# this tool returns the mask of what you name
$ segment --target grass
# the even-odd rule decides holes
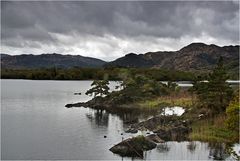
[[[222,142],[231,143],[237,141],[238,141],[238,133],[234,132],[231,131],[226,128],[224,124],[226,119],[226,116],[223,114],[214,118],[205,120],[198,121],[192,124],[192,132],[190,135],[190,139],[193,140],[203,141],[216,142]]]
[[[193,104],[193,99],[190,95],[186,94],[185,94],[179,93],[181,94],[168,96],[163,96],[151,99],[138,102],[137,105],[141,108],[146,108],[153,109],[160,108],[168,106],[181,106],[187,108],[192,106]]]

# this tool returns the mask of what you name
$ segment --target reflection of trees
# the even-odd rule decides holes
[[[148,110],[141,111],[137,109],[132,108],[134,109],[128,110],[130,109],[118,111],[118,113],[117,113],[123,121],[125,124],[129,124],[136,123],[140,120],[142,119],[145,120],[152,116],[156,115],[157,114],[156,110],[150,110],[152,109]]]
[[[94,123],[98,126],[108,126],[109,114],[109,113],[104,110],[94,110],[93,112],[86,114],[87,118],[92,122],[94,121]]]
[[[133,113],[135,112],[129,112],[127,113],[122,113],[120,117],[124,122],[129,122],[137,118],[137,116]]]
[[[86,115],[86,116],[91,122],[95,122],[96,125],[101,126],[108,126],[109,114],[116,115],[123,121],[125,125],[131,124],[139,122],[139,119],[142,118],[146,119],[150,117],[148,116],[153,116],[153,114],[156,114],[156,111],[152,110],[150,110],[142,112],[133,108],[115,108],[114,110],[110,112],[110,113],[104,110],[96,109],[91,109]]]
[[[170,148],[167,143],[162,143],[157,146],[157,150],[162,153],[168,152],[170,149]]]
[[[188,148],[190,152],[194,152],[196,148],[196,143],[194,142],[189,142],[188,146],[187,144],[187,150]]]
[[[228,157],[228,153],[227,155],[225,145],[224,143],[209,143],[208,145],[210,149],[209,153],[209,157],[217,160],[223,160]]]

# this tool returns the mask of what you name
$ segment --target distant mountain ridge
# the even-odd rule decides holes
[[[5,54],[1,54],[1,67],[4,68],[42,68],[57,67],[61,68],[80,67],[99,67],[103,66],[106,62],[102,60],[94,58],[89,57],[85,57],[78,55],[63,55],[54,53],[52,54],[46,54],[36,55],[28,54],[30,55],[25,54],[21,55],[15,55],[13,56]]]
[[[37,68],[46,67],[44,68],[55,67],[67,68],[74,67],[120,67],[153,68],[159,68],[177,70],[189,71],[202,70],[200,71],[211,70],[215,65],[220,56],[224,57],[225,66],[233,72],[239,73],[239,45],[233,46],[225,46],[221,47],[213,44],[209,45],[202,43],[193,43],[188,45],[177,51],[166,51],[148,52],[144,54],[140,54],[130,53],[111,62],[106,62],[102,60],[94,58],[89,57],[85,57],[78,55],[63,55],[54,53],[52,54],[30,55],[15,55],[13,56],[5,54],[1,54],[1,68]]]
[[[106,66],[136,67],[151,67],[168,69],[193,71],[194,70],[210,70],[214,67],[218,60],[221,55],[223,57],[226,65],[233,65],[233,68],[239,68],[238,62],[239,60],[239,45],[233,46],[228,46],[220,47],[216,45],[212,44],[211,45],[207,45],[203,43],[193,43],[177,51],[166,51],[150,52],[143,54],[138,54],[131,53],[124,56],[104,65]]]

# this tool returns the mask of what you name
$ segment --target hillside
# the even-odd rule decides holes
[[[235,70],[239,69],[238,61],[239,59],[239,46],[228,46],[220,47],[216,45],[207,45],[203,43],[193,43],[177,51],[167,52],[166,51],[150,52],[143,54],[139,54],[139,55],[131,53],[124,56],[106,64],[106,66],[111,66],[134,67],[154,67],[168,69],[181,70],[185,71],[204,70],[209,70],[213,68],[220,56],[224,57],[225,64],[230,68]]]
[[[52,54],[30,55],[16,55],[12,56],[5,54],[1,54],[1,67],[4,68],[40,68],[45,67],[43,68],[56,67],[64,68],[77,67],[99,67],[106,63],[106,62],[99,59],[87,57],[85,57],[78,55],[63,55],[54,53]]]

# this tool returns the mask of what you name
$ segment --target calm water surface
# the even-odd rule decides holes
[[[91,81],[43,81],[21,80],[1,80],[1,159],[6,160],[36,160],[40,159],[45,160],[109,160],[115,160],[119,159],[128,160],[132,158],[122,158],[110,152],[108,149],[122,140],[122,137],[127,138],[133,135],[124,133],[124,119],[131,116],[123,114],[118,115],[86,108],[74,108],[70,109],[64,108],[65,104],[88,100],[92,98],[83,94],[90,88]],[[195,142],[166,142],[168,143],[159,144],[156,149],[145,153],[145,159],[153,159],[157,160],[166,159],[193,159],[212,160],[213,156],[219,156],[225,158],[232,159],[224,151],[224,145],[212,145],[207,143]],[[111,89],[114,89],[116,82],[110,82]],[[83,95],[74,95],[75,92],[81,92]],[[108,138],[103,138],[105,134]]]

